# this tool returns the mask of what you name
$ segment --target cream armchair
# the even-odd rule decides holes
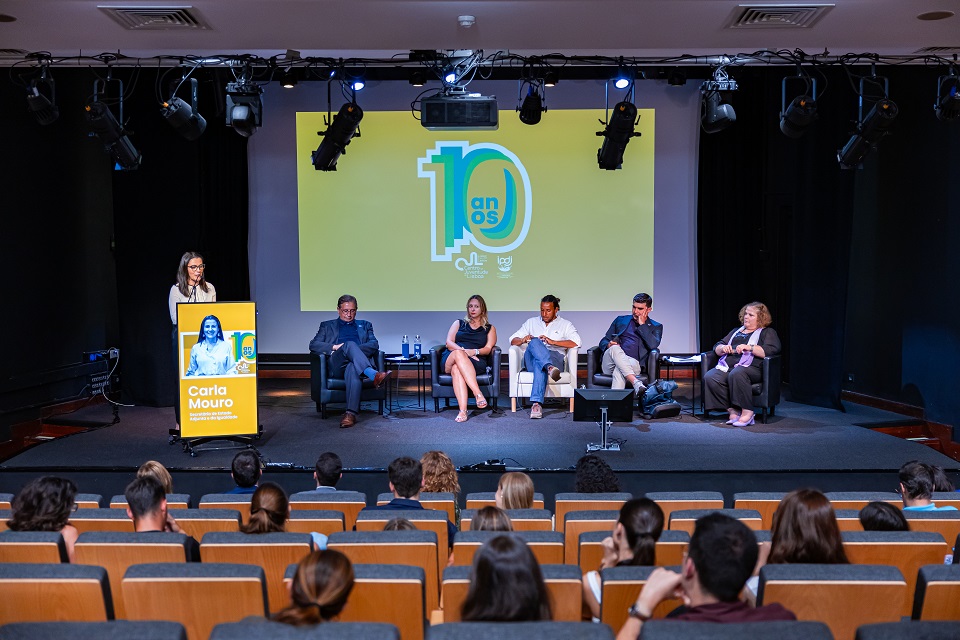
[[[511,403],[511,411],[515,412],[517,408],[517,398],[527,398],[531,395],[533,380],[533,372],[523,371],[523,356],[526,346],[511,345],[508,352],[509,372],[509,392]],[[577,369],[579,348],[575,347],[567,349],[564,369],[558,382],[548,378],[545,393],[545,398],[557,397],[570,398],[569,409],[573,413],[574,392],[577,385]]]

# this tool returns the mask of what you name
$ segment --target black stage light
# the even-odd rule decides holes
[[[412,71],[409,78],[409,83],[413,86],[419,87],[426,85],[426,74],[422,71]]]
[[[684,86],[687,80],[686,75],[684,72],[678,69],[672,69],[668,75],[667,81],[670,86]]]
[[[545,87],[552,87],[556,86],[559,82],[559,72],[551,69],[544,72],[544,79],[543,79]]]
[[[871,148],[871,143],[862,136],[855,133],[838,153],[838,161],[842,169],[849,169],[859,167],[865,157]]]
[[[851,137],[842,149],[838,153],[838,161],[842,169],[858,168],[866,156],[888,132],[898,114],[898,109],[895,103],[887,98],[883,98],[876,102],[862,122],[858,124],[858,132]]]
[[[531,81],[528,86],[528,91],[521,104],[517,109],[519,113],[519,118],[522,123],[529,125],[536,125],[541,121],[542,113],[547,110],[543,105],[543,99],[541,95],[541,89],[538,81]]]
[[[227,84],[226,89],[227,104],[226,113],[226,124],[233,127],[236,132],[244,137],[249,137],[255,133],[258,127],[262,126],[262,103],[261,98],[262,90],[259,86],[248,83],[235,82]]]
[[[705,91],[702,97],[702,108],[701,123],[703,130],[707,133],[717,133],[733,125],[736,121],[736,114],[732,105],[728,103],[723,103],[719,91],[714,89],[710,89]]]
[[[86,117],[92,133],[98,137],[119,168],[126,170],[138,169],[142,157],[131,142],[120,124],[106,105],[99,101],[85,105]]]
[[[816,101],[809,95],[796,96],[787,108],[781,113],[780,128],[783,134],[791,138],[800,138],[805,132],[818,118]]]
[[[596,133],[604,138],[603,143],[597,154],[600,169],[611,170],[621,169],[624,151],[630,139],[642,135],[634,131],[637,121],[637,107],[629,101],[622,101],[615,106],[604,131]]]
[[[937,101],[935,105],[935,111],[937,118],[943,121],[953,120],[960,117],[960,92],[958,92],[958,84],[960,84],[960,78],[952,73],[950,75],[939,78],[938,83],[938,90]]]
[[[27,89],[27,104],[29,110],[40,125],[50,125],[59,118],[59,110],[56,104],[54,79],[46,77],[45,70],[41,78],[31,81]]]
[[[197,109],[197,100],[198,80],[191,78],[189,81],[191,104],[175,96],[162,103],[161,113],[168,123],[184,138],[192,141],[197,139],[205,130],[207,124],[205,119],[199,113]]]
[[[362,109],[354,102],[344,104],[333,118],[332,122],[326,131],[317,133],[324,137],[316,151],[312,152],[311,159],[316,170],[325,171],[337,171],[337,162],[341,154],[345,153],[345,149],[355,135],[363,115]]]
[[[281,86],[286,89],[292,89],[297,85],[298,81],[296,74],[292,68],[284,72],[281,78]]]

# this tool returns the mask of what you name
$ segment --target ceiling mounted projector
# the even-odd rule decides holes
[[[461,94],[459,95],[438,95],[422,99],[420,108],[421,124],[424,128],[433,131],[460,130],[498,130],[498,104],[495,96],[482,96],[478,94]]]

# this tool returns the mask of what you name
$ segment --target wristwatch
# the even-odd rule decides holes
[[[628,611],[628,615],[641,621],[641,622],[645,622],[651,619],[653,615],[646,615],[640,612],[635,602],[634,604],[629,607]]]

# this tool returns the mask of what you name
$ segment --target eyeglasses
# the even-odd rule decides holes
[[[356,314],[357,310],[358,309],[346,309],[342,308],[339,310],[341,313],[348,314]]]
[[[206,269],[205,268],[205,264],[200,264],[202,265],[188,265],[188,269],[195,271],[202,270]]]

